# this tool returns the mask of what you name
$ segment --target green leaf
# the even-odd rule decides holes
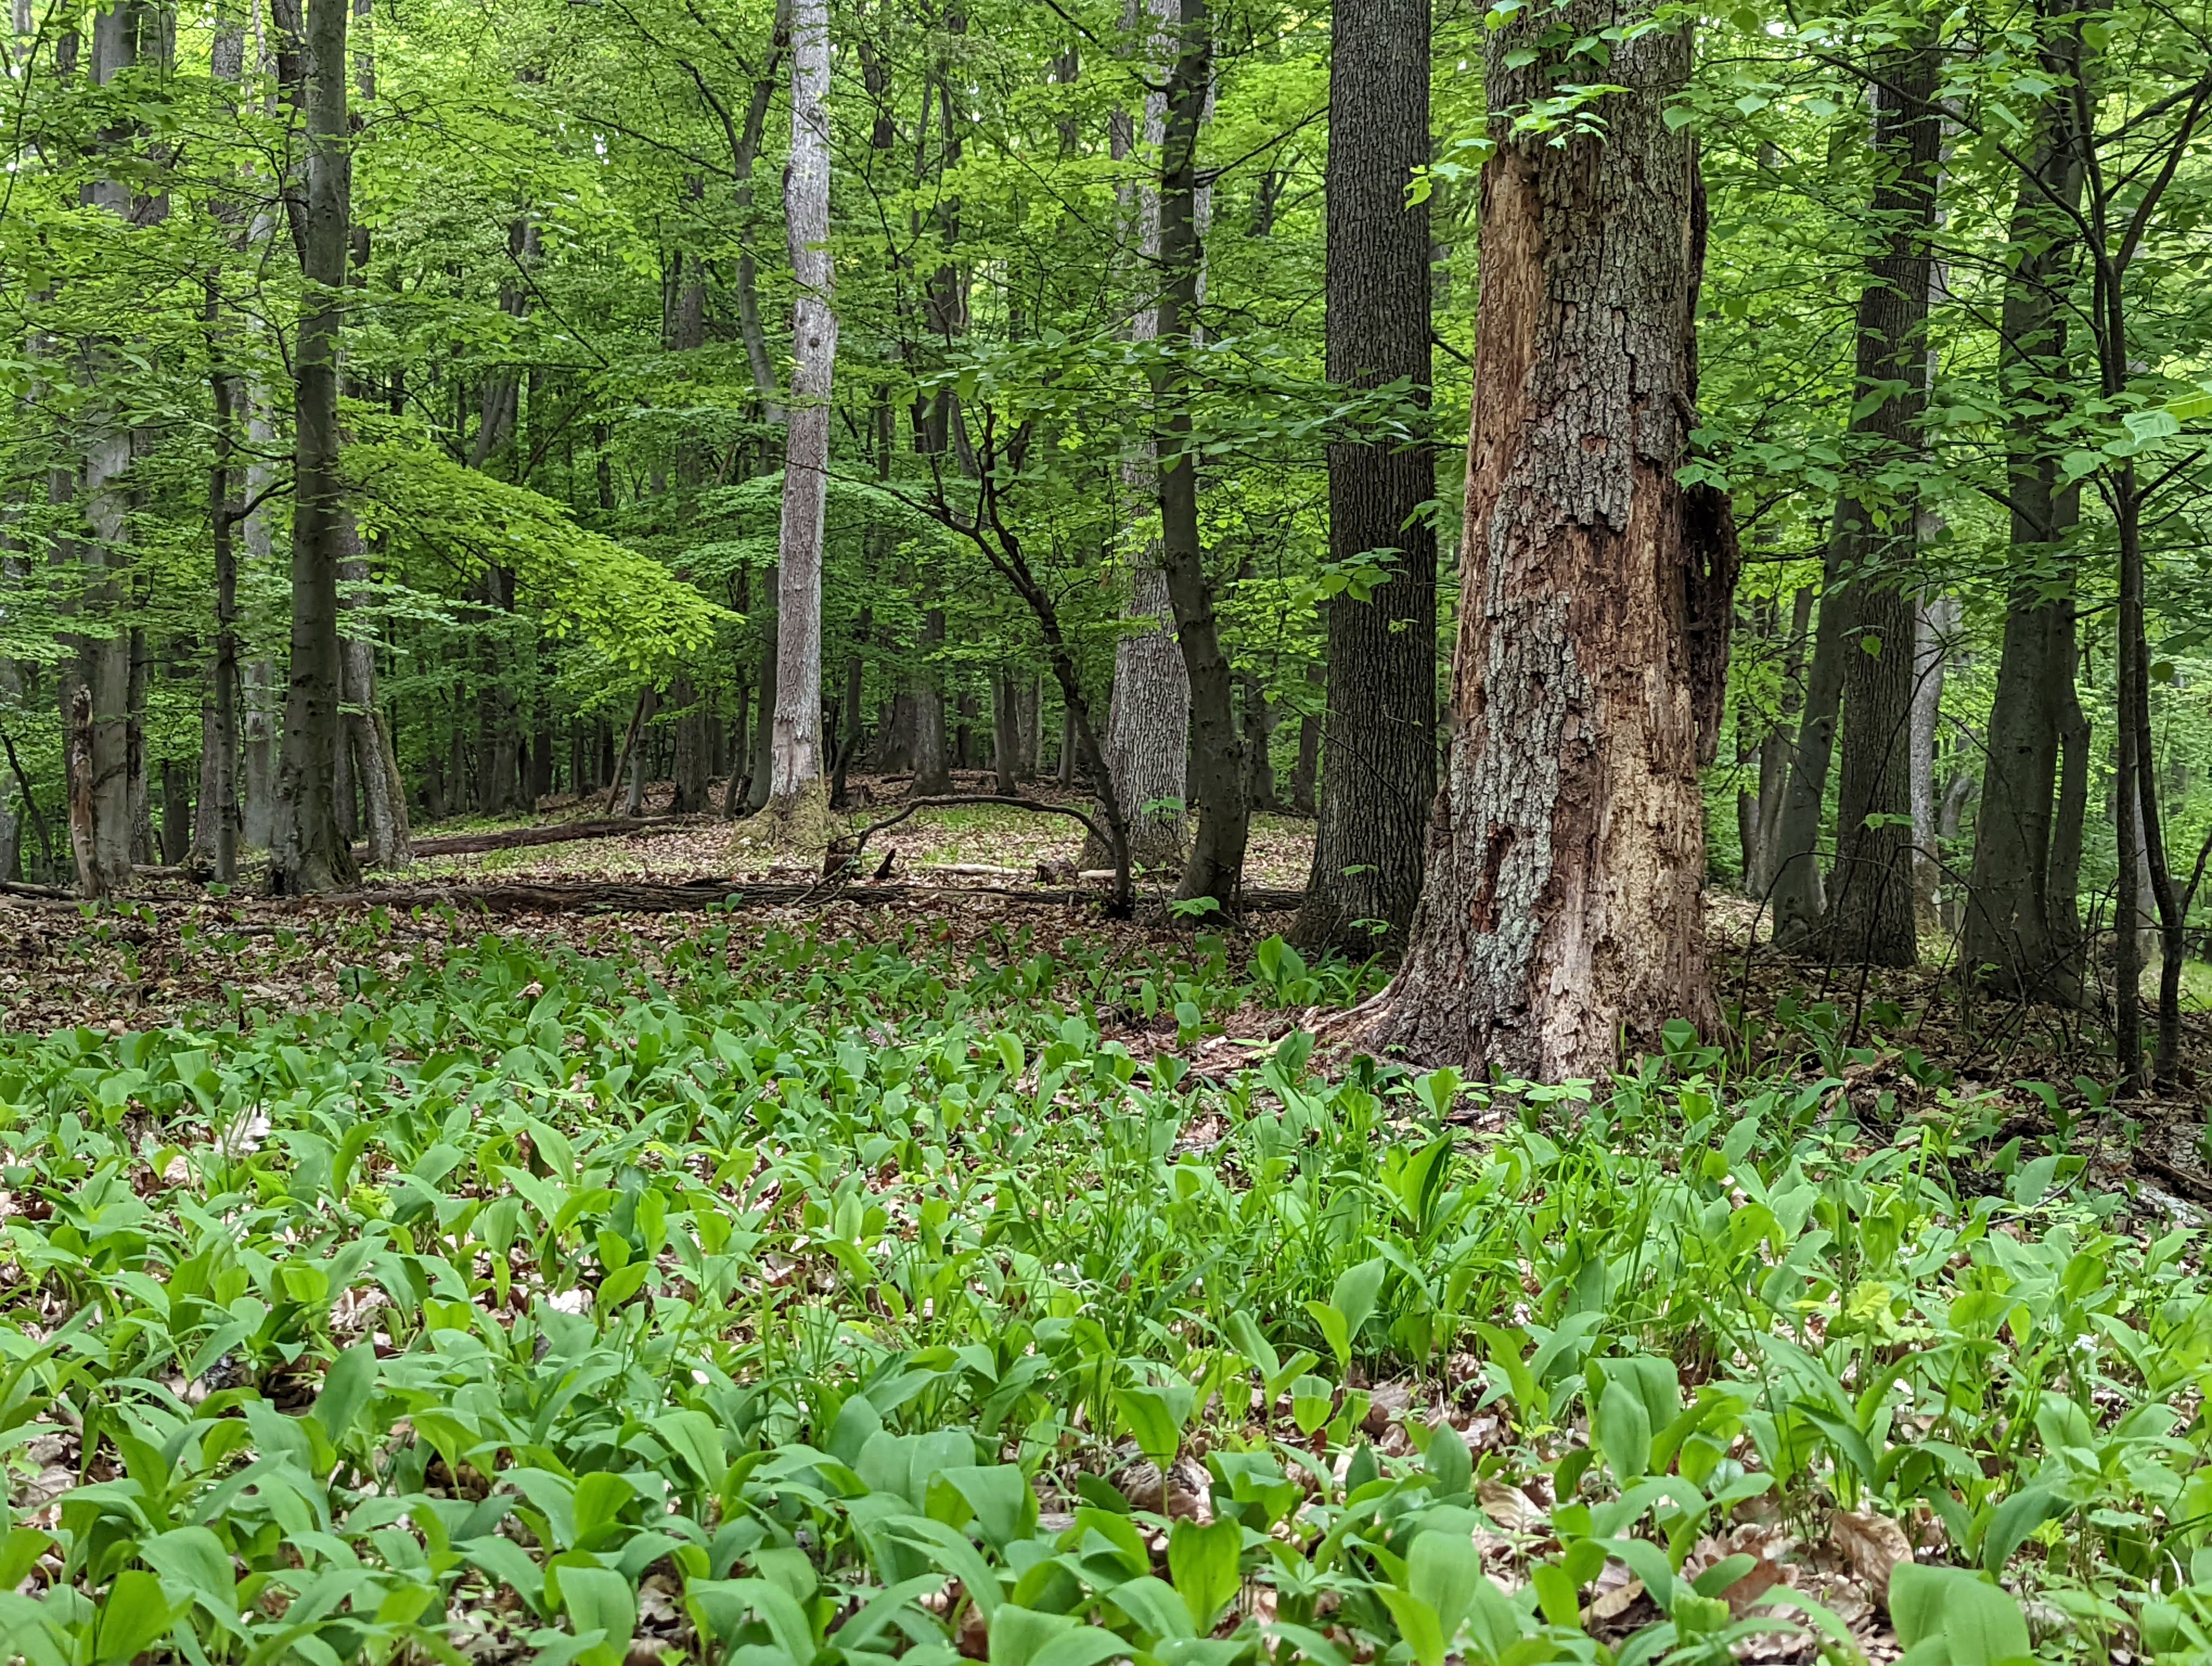
[[[1406,1588],[1435,1613],[1446,1649],[1454,1646],[1475,1599],[1477,1588],[1485,1579],[1480,1557],[1468,1533],[1430,1530],[1417,1535],[1407,1559]]]
[[[1650,1419],[1642,1399],[1629,1385],[1617,1379],[1607,1382],[1591,1420],[1593,1439],[1619,1485],[1624,1488],[1645,1473],[1652,1439]]]
[[[93,1629],[92,1666],[124,1666],[168,1633],[180,1610],[167,1601],[161,1580],[151,1572],[132,1568],[117,1575],[98,1607]]]
[[[1224,1517],[1204,1527],[1188,1518],[1176,1520],[1169,1544],[1169,1564],[1173,1586],[1187,1606],[1197,1633],[1208,1633],[1243,1584],[1240,1567],[1243,1529],[1235,1519]]]
[[[623,1666],[635,1632],[638,1614],[635,1594],[628,1580],[611,1568],[570,1566],[561,1569],[559,1581],[563,1604],[579,1635],[596,1630],[601,1633],[601,1640],[581,1655],[585,1666]]]
[[[1170,1395],[1158,1387],[1139,1385],[1119,1389],[1114,1400],[1127,1432],[1136,1439],[1145,1456],[1164,1471],[1173,1462],[1180,1444],[1182,1418],[1177,1415]]]
[[[1980,1558],[1983,1566],[1993,1574],[2000,1573],[2018,1547],[2044,1523],[2065,1513],[2068,1506],[2063,1498],[2047,1488],[2030,1487],[2007,1498],[1995,1511],[1983,1535]]]
[[[1900,1643],[1909,1651],[1923,1644],[1936,1644],[1944,1666],[1995,1666],[2028,1657],[2033,1650],[2027,1623],[2015,1600],[1967,1570],[1907,1562],[1898,1563],[1890,1577],[1887,1603]]]
[[[599,1541],[617,1523],[619,1512],[636,1497],[636,1490],[628,1477],[601,1470],[583,1476],[576,1485],[574,1499],[575,1547],[587,1550],[599,1548]]]
[[[1429,1603],[1403,1590],[1390,1586],[1377,1586],[1375,1591],[1385,1602],[1407,1646],[1419,1666],[1443,1666],[1447,1650],[1447,1642],[1439,1617]]]
[[[172,1589],[187,1601],[196,1601],[218,1617],[234,1621],[239,1616],[233,1560],[212,1531],[203,1526],[189,1525],[168,1531],[145,1541],[140,1547],[140,1557],[162,1578],[165,1590]]]
[[[311,1413],[334,1444],[349,1431],[368,1404],[378,1377],[378,1361],[373,1343],[364,1341],[339,1353],[331,1363]]]
[[[1372,1314],[1388,1268],[1387,1261],[1381,1256],[1348,1269],[1336,1280],[1331,1293],[1330,1304],[1343,1316],[1348,1335],[1354,1339]]]
[[[1467,1493],[1472,1487],[1473,1461],[1463,1438],[1448,1420],[1440,1419],[1430,1435],[1423,1464],[1431,1481],[1433,1493],[1440,1499],[1455,1497]]]
[[[699,1410],[686,1408],[665,1412],[652,1420],[654,1431],[708,1488],[718,1488],[727,1467],[720,1430],[713,1420]]]

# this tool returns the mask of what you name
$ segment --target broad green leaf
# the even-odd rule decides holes
[[[1189,1519],[1177,1519],[1170,1535],[1169,1564],[1174,1588],[1186,1604],[1197,1633],[1208,1633],[1243,1584],[1240,1568],[1243,1529],[1235,1520],[1224,1518],[1204,1527]]]

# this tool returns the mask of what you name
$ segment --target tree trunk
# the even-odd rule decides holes
[[[131,688],[134,660],[123,575],[131,565],[129,516],[137,496],[131,472],[139,436],[123,412],[123,401],[105,390],[124,380],[124,368],[107,349],[95,347],[86,356],[103,392],[85,463],[86,515],[94,538],[87,564],[102,575],[88,581],[80,673],[90,688],[92,707],[86,793],[91,858],[97,873],[98,895],[110,895],[127,884],[132,870],[141,785],[133,755]],[[91,79],[104,88],[149,57],[160,61],[167,37],[160,9],[140,0],[118,0],[94,14]],[[127,173],[94,180],[88,200],[127,225],[144,225],[166,217],[166,198],[139,198]],[[119,153],[128,149],[136,130],[127,125],[104,134],[102,143]],[[71,781],[73,807],[78,783]]]
[[[946,623],[945,610],[933,607],[925,611],[921,643],[923,663],[911,686],[912,724],[912,778],[910,790],[915,796],[942,796],[952,791],[945,697],[932,651],[945,641]]]
[[[1724,497],[1699,502],[1678,483],[1695,416],[1694,297],[1703,255],[1703,216],[1693,141],[1662,119],[1691,67],[1688,31],[1636,31],[1638,16],[1591,0],[1570,0],[1565,9],[1517,17],[1488,37],[1486,76],[1497,148],[1482,169],[1480,313],[1448,774],[1436,802],[1425,889],[1400,976],[1366,1011],[1364,1045],[1397,1044],[1413,1056],[1545,1081],[1605,1077],[1622,1043],[1656,1045],[1668,1019],[1714,1020],[1699,887],[1704,870],[1700,713],[1714,709],[1733,580],[1733,532]],[[1601,137],[1516,133],[1503,115],[1550,91],[1549,70],[1532,64],[1542,31],[1587,35],[1620,25]]]
[[[787,236],[796,287],[793,306],[794,364],[788,413],[779,559],[778,666],[769,802],[775,837],[798,848],[819,848],[828,841],[827,787],[822,749],[822,589],[833,379],[838,336],[833,265],[829,250],[830,188],[829,0],[796,0],[793,9],[792,137],[785,191]]]
[[[1369,444],[1334,443],[1328,448],[1330,559],[1348,563],[1391,550],[1390,575],[1364,603],[1343,593],[1324,604],[1328,645],[1319,820],[1306,896],[1292,937],[1302,945],[1370,952],[1377,945],[1367,921],[1386,922],[1388,946],[1401,947],[1420,894],[1425,828],[1436,784],[1436,536],[1426,506],[1436,496],[1432,453],[1381,435]],[[1419,404],[1427,405],[1431,380],[1431,255],[1427,204],[1408,204],[1406,182],[1429,161],[1430,0],[1338,0],[1330,80],[1330,138],[1327,170],[1327,374],[1331,383],[1372,388],[1404,378]]]
[[[1270,743],[1277,719],[1266,695],[1263,680],[1255,672],[1241,676],[1243,733],[1246,763],[1244,785],[1245,801],[1252,813],[1277,810],[1276,787]]]
[[[1771,850],[1773,874],[1770,888],[1772,939],[1778,943],[1801,943],[1817,927],[1826,907],[1819,857],[1820,836],[1841,698],[1844,655],[1849,644],[1848,602],[1842,590],[1839,564],[1841,534],[1832,527],[1824,567],[1819,617],[1803,701]]]
[[[773,759],[773,720],[778,696],[780,628],[772,605],[781,594],[780,572],[772,569],[763,586],[763,599],[772,604],[758,652],[756,678],[758,682],[757,712],[750,748],[751,761],[744,811],[748,815],[758,813],[768,804]]]
[[[1019,781],[1034,781],[1040,774],[1042,750],[1043,692],[1042,678],[1035,673],[1024,671],[1017,675],[1014,699],[1014,714],[1017,732],[1016,774]]]
[[[643,815],[645,806],[645,787],[649,773],[646,754],[648,726],[653,718],[658,703],[656,691],[649,686],[641,692],[623,762],[627,764],[625,812],[631,818]]]
[[[1316,797],[1322,747],[1323,718],[1310,709],[1300,716],[1297,754],[1291,781],[1291,807],[1296,813],[1310,817],[1317,816]],[[1326,687],[1324,666],[1316,664],[1307,668],[1307,682]]]
[[[2077,958],[2084,933],[2079,900],[2079,879],[2088,792],[2088,764],[2092,731],[2075,690],[2079,654],[2070,612],[2065,625],[2069,650],[2058,696],[2057,740],[2059,757],[2057,808],[2051,827],[2046,896],[2047,926],[2054,959],[2062,964]],[[1984,818],[1990,813],[1986,802],[1978,814]]]
[[[992,763],[994,777],[994,790],[1002,795],[1014,796],[1018,794],[1018,727],[1013,674],[1004,666],[994,667],[989,676],[992,701]]]
[[[1189,696],[1188,669],[1173,633],[1173,611],[1158,537],[1147,539],[1131,562],[1131,591],[1117,644],[1104,751],[1133,863],[1141,869],[1180,870],[1185,860]],[[1123,196],[1122,211],[1136,215],[1139,283],[1152,282],[1163,253],[1161,206],[1158,191],[1144,185]],[[1122,481],[1133,514],[1158,496],[1157,446],[1147,442],[1123,465]],[[1175,35],[1160,25],[1178,15],[1179,0],[1143,0],[1156,27],[1152,44],[1156,60],[1174,52]],[[1143,126],[1147,145],[1164,146],[1168,100],[1163,90],[1146,94]],[[1140,344],[1158,339],[1161,313],[1158,302],[1140,307],[1130,322],[1131,339]],[[1133,139],[1127,118],[1117,115],[1111,126],[1109,148],[1116,162],[1128,158]],[[1098,866],[1110,855],[1096,839],[1089,839],[1079,859],[1085,866]],[[1128,26],[1136,22],[1135,0],[1132,0]]]
[[[1960,627],[1960,606],[1955,597],[1937,596],[1923,599],[1916,607],[1916,641],[1911,728],[1910,791],[1914,843],[1912,867],[1916,919],[1921,926],[1932,928],[1940,924],[1942,884],[1942,853],[1936,766],[1942,700],[1953,638]]]
[[[1167,94],[1159,190],[1161,292],[1158,334],[1164,350],[1154,359],[1152,376],[1162,564],[1189,687],[1190,766],[1194,828],[1177,896],[1231,903],[1240,885],[1249,832],[1243,740],[1236,731],[1234,672],[1220,642],[1213,585],[1206,571],[1199,525],[1197,466],[1188,388],[1177,349],[1195,340],[1203,252],[1198,209],[1198,142],[1212,81],[1212,33],[1207,0],[1182,0]]]
[[[710,761],[707,756],[705,725],[700,711],[701,696],[689,676],[678,676],[672,684],[670,698],[677,708],[674,733],[673,793],[671,813],[692,815],[707,808]]]
[[[1783,811],[1795,740],[1787,721],[1802,715],[1807,639],[1811,622],[1814,590],[1802,586],[1795,594],[1784,659],[1780,719],[1760,737],[1758,756],[1758,786],[1752,825],[1745,843],[1745,891],[1755,902],[1765,902],[1776,881]],[[1817,868],[1808,863],[1802,865],[1817,875]]]
[[[2067,380],[2062,285],[2069,281],[2080,240],[2072,213],[2081,201],[2086,164],[2071,84],[2086,71],[2079,22],[2054,20],[2055,0],[2046,0],[2042,23],[2055,32],[2045,46],[2045,70],[2053,82],[2013,209],[2000,336],[2000,380],[2012,410],[2007,426],[2011,591],[1990,721],[1963,950],[1964,961],[1998,990],[2030,999],[2045,993],[2069,1001],[2080,994],[2078,867],[2087,765],[2085,747],[2069,758],[2080,777],[2063,863],[2051,806],[2067,731],[2082,721],[2074,688],[2075,654],[2073,571],[2062,546],[2079,519],[2079,485],[2061,490],[2050,440],[2047,384]]]
[[[171,866],[182,866],[189,858],[191,838],[191,794],[185,783],[185,770],[174,757],[165,757],[161,765],[161,812],[160,828],[161,860]]]
[[[307,284],[296,339],[296,428],[290,665],[283,735],[276,774],[270,890],[277,896],[349,889],[358,880],[350,846],[338,833],[334,798],[340,730],[341,661],[337,629],[337,575],[343,527],[337,400],[338,353],[347,252],[348,137],[345,43],[351,0],[313,0],[308,15],[305,77],[308,144],[304,264]]]
[[[111,894],[106,873],[97,855],[93,787],[97,774],[93,758],[94,721],[90,684],[81,679],[73,687],[67,712],[68,811],[69,830],[80,897],[96,902]]]
[[[1109,771],[1128,832],[1131,860],[1139,869],[1178,870],[1184,861],[1184,805],[1188,728],[1188,686],[1186,665],[1170,627],[1171,607],[1156,544],[1139,556],[1133,576],[1133,592],[1125,618],[1158,621],[1122,635],[1118,643],[1106,745]],[[1088,865],[1104,860],[1106,852],[1086,842],[1083,860]]]
[[[1851,645],[1843,653],[1842,715],[1844,749],[1839,774],[1837,853],[1830,879],[1825,943],[1831,958],[1874,964],[1910,965],[1918,959],[1913,903],[1911,752],[1918,505],[1906,497],[1884,503],[1863,489],[1838,506],[1838,532],[1846,548],[1837,565],[1848,587]],[[1883,165],[1870,204],[1877,237],[1858,304],[1855,429],[1868,447],[1856,470],[1862,482],[1918,453],[1928,390],[1925,344],[1941,132],[1935,97],[1938,58],[1931,40],[1887,54],[1875,90],[1875,149]]]

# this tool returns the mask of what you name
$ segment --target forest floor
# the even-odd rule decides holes
[[[77,1544],[122,1581],[155,1472],[169,1529],[142,1553],[179,1626],[274,1638],[286,1603],[245,1596],[339,1566],[362,1587],[345,1636],[420,1622],[484,1666],[548,1657],[617,1666],[825,1626],[843,1604],[771,1601],[825,1578],[946,1652],[1015,1659],[981,1606],[1108,1629],[1070,1660],[1256,1635],[1314,1666],[1345,1666],[1466,1625],[1468,1662],[1582,1658],[1571,1633],[1678,1663],[1895,1659],[1897,1569],[1958,1564],[2001,1573],[2021,1619],[2048,1658],[2118,1660],[2186,1542],[2146,1553],[2143,1521],[2212,1518],[2184,1486],[2212,1454],[2212,1431],[2185,1421],[2212,1329],[2212,1282],[2171,1229],[2212,1219],[2212,1174],[2196,1097],[2108,1106],[2093,1031],[2078,1015],[1963,1000],[1943,964],[1873,976],[1788,962],[1753,940],[1750,906],[1708,893],[1730,1034],[1675,1042],[1631,1078],[1557,1094],[1315,1054],[1306,1031],[1381,985],[1381,965],[1305,961],[1279,941],[1291,915],[1111,922],[1057,874],[1077,852],[1068,822],[983,806],[916,817],[872,837],[907,891],[656,912],[470,909],[472,885],[810,881],[718,819],[422,862],[335,905],[213,897],[169,879],[99,918],[50,898],[0,897],[0,1339],[34,1361],[82,1328],[64,1371],[9,1377],[16,1443],[0,1449],[23,1600],[0,1588],[0,1626],[52,1623],[64,1659],[96,1585]],[[1263,818],[1254,880],[1287,891],[1304,881],[1311,824]],[[327,1532],[280,1533],[271,1463]],[[1477,1572],[1510,1594],[1498,1609],[1454,1612]],[[2212,1080],[2212,1024],[2190,1013],[2191,1073]],[[237,1480],[246,1419],[260,1491]],[[184,1584],[239,1576],[194,1609]]]

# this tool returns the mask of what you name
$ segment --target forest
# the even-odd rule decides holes
[[[2201,0],[10,0],[0,65],[0,1666],[2212,1666],[2212,9]]]

